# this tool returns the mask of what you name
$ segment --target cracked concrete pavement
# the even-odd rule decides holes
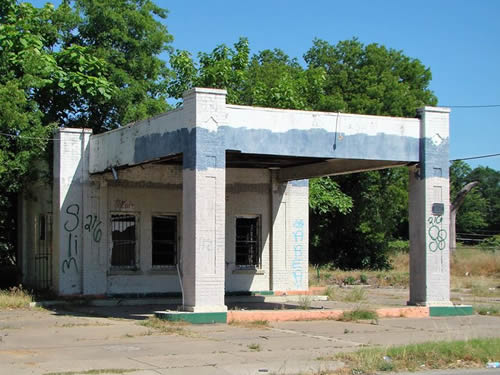
[[[162,334],[139,323],[163,306],[125,306],[103,307],[71,306],[51,310],[35,309],[0,311],[0,374],[43,374],[66,372],[76,374],[80,371],[95,369],[135,370],[130,374],[257,374],[274,373],[279,374],[316,373],[320,370],[335,369],[343,364],[323,358],[341,351],[354,350],[360,347],[383,345],[395,345],[435,340],[450,340],[500,336],[500,317],[478,316],[415,319],[405,318],[383,319],[371,322],[356,323],[333,321],[312,321],[271,323],[268,327],[248,327],[236,325],[185,325],[179,334]]]

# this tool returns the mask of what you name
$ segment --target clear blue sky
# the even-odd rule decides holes
[[[463,1],[459,0],[426,0],[422,1],[378,0],[351,1],[317,0],[306,3],[302,0],[204,1],[155,1],[170,12],[166,24],[174,39],[174,48],[189,50],[195,56],[199,51],[208,52],[221,42],[232,46],[240,36],[248,37],[253,53],[265,49],[279,48],[302,61],[302,55],[311,47],[313,38],[318,37],[334,44],[341,40],[357,37],[364,43],[378,43],[394,49],[401,50],[407,55],[418,59],[431,69],[433,76],[431,88],[439,99],[439,105],[473,105],[500,104],[500,0]],[[450,127],[451,135],[450,159],[489,154],[500,153],[500,107],[467,109],[452,108]],[[500,170],[500,156],[491,158],[467,161],[471,166],[484,165]],[[32,2],[38,6],[46,2],[38,0]]]

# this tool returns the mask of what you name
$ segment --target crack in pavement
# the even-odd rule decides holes
[[[279,332],[292,334],[306,337],[318,339],[328,341],[333,341],[337,342],[344,343],[356,346],[362,346],[366,343],[362,343],[353,341],[339,339],[332,337],[316,335],[309,334],[302,332],[296,331],[277,328],[271,328],[269,329],[277,331]]]
[[[134,361],[135,361],[144,365],[150,366],[154,368],[150,369],[146,369],[149,370],[154,371],[154,372],[159,374],[161,375],[161,372],[157,371],[161,369],[161,367],[154,365],[144,361],[142,361],[132,357],[127,357],[127,359]]]

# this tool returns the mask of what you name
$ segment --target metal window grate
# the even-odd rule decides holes
[[[174,266],[178,263],[177,244],[177,217],[172,215],[162,215],[152,217],[152,266]]]
[[[35,288],[39,290],[48,290],[52,285],[52,232],[53,228],[52,223],[52,216],[51,212],[46,214],[40,214],[38,218],[38,238],[34,260],[35,260]]]
[[[111,260],[111,266],[118,267],[133,268],[137,266],[136,257],[136,216],[129,214],[113,214],[111,217],[112,249]]]
[[[236,218],[236,265],[241,266],[259,266],[260,251],[259,230],[259,217],[253,218]]]

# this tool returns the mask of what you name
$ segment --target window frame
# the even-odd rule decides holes
[[[179,236],[180,230],[180,217],[179,213],[165,212],[153,212],[151,215],[151,270],[169,270],[176,269],[179,264],[180,256],[180,234]],[[156,217],[175,217],[176,223],[175,227],[176,231],[175,236],[175,257],[176,261],[175,264],[163,265],[153,265],[153,241],[154,243],[153,234],[153,219]]]
[[[109,211],[109,242],[110,240],[109,249],[109,269],[112,271],[120,270],[127,271],[139,271],[140,269],[140,213],[135,211]],[[134,245],[135,263],[136,264],[128,266],[126,265],[112,265],[113,255],[113,249],[114,245],[113,236],[113,215],[128,216],[133,216],[135,219],[135,241]]]
[[[234,225],[234,257],[234,263],[237,269],[242,270],[260,270],[262,266],[262,216],[258,214],[241,214],[235,216]],[[256,242],[257,250],[257,259],[255,264],[237,264],[237,246],[238,242],[237,235],[237,225],[238,219],[256,219],[257,223],[257,227],[256,232],[257,238]]]

